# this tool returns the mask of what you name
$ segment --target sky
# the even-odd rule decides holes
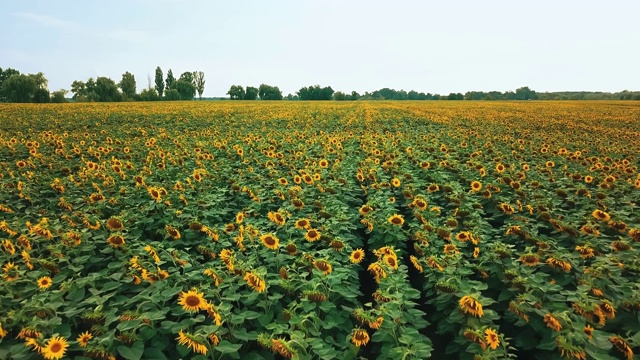
[[[126,70],[135,75],[138,91],[148,87],[148,76],[152,83],[157,65],[166,73],[171,68],[176,78],[184,71],[204,71],[206,83],[203,96],[224,96],[231,85],[258,86],[263,83],[279,87],[285,95],[311,85],[331,86],[336,91],[365,93],[385,87],[429,93],[447,94],[451,92],[510,90],[526,85],[537,91],[603,91],[640,90],[640,1],[598,1],[580,0],[499,1],[287,0],[258,1],[100,0],[22,0],[3,2],[0,18],[0,68],[10,67],[25,73],[43,72],[49,81],[49,90],[68,89],[74,80],[86,81],[90,77],[107,76],[118,82]]]

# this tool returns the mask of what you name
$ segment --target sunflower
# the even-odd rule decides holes
[[[52,280],[51,278],[47,276],[43,276],[37,280],[38,287],[42,290],[48,289],[52,284]]]
[[[176,240],[181,238],[181,234],[180,234],[179,230],[172,226],[167,225],[166,224],[165,229],[169,235],[173,240]]]
[[[359,210],[359,213],[364,216],[365,215],[366,215],[372,211],[373,211],[373,208],[371,206],[367,205],[363,205]]]
[[[302,229],[307,229],[310,227],[310,223],[308,219],[304,218],[300,219],[298,219],[295,223],[295,228]]]
[[[390,267],[394,269],[398,269],[398,262],[396,256],[392,255],[386,255],[383,257],[383,261]]]
[[[610,215],[606,212],[603,211],[599,209],[597,209],[592,212],[592,216],[598,220],[599,220],[607,222],[610,220]]]
[[[88,343],[93,337],[93,335],[88,331],[87,331],[83,333],[75,340],[78,342],[80,347],[86,347]]]
[[[354,345],[358,347],[363,346],[367,346],[365,345],[369,342],[370,338],[366,330],[362,329],[355,329],[352,333],[352,338],[351,340]]]
[[[323,275],[327,275],[331,273],[332,271],[332,267],[330,263],[324,260],[317,260],[313,262],[314,267],[320,271],[322,271]]]
[[[460,241],[461,242],[465,242],[470,240],[472,236],[470,232],[464,231],[463,232],[459,232],[456,236],[456,240]]]
[[[544,317],[544,321],[547,326],[548,327],[558,332],[562,330],[562,326],[558,320],[552,315],[547,313]]]
[[[500,205],[499,203],[498,209],[502,211],[504,214],[508,215],[512,215],[515,211],[515,209],[510,205],[506,203],[501,203]]]
[[[299,175],[295,175],[293,178],[293,182],[298,185],[301,184],[302,180],[302,179]]]
[[[424,199],[419,198],[415,198],[412,203],[413,205],[421,211],[427,210],[428,204]]]
[[[269,212],[268,215],[269,220],[276,224],[277,225],[284,225],[286,222],[286,220],[284,216],[279,212]]]
[[[359,248],[351,252],[349,259],[352,263],[357,264],[358,264],[363,261],[365,254],[363,249],[362,249]]]
[[[626,356],[627,360],[633,360],[634,358],[634,354],[631,348],[627,342],[622,338],[621,337],[616,335],[609,338],[610,343],[615,346],[617,350],[621,352]]]
[[[475,247],[474,250],[473,254],[473,258],[478,258],[478,257],[480,254],[480,249],[479,247]]]
[[[537,265],[539,262],[539,258],[537,255],[529,253],[529,254],[522,255],[519,259],[524,265],[532,267]]]
[[[499,163],[498,163],[495,168],[498,173],[503,173],[505,170],[505,166],[503,164]]]
[[[371,263],[367,269],[371,274],[375,276],[375,279],[377,283],[379,283],[381,278],[386,278],[387,275],[382,266],[377,263]]]
[[[158,188],[154,187],[148,187],[147,190],[149,194],[156,202],[160,202],[161,200],[161,194]]]
[[[212,333],[207,337],[209,341],[213,346],[217,346],[219,344],[220,340],[218,336],[216,334]]]
[[[394,178],[395,179],[392,179],[391,184],[393,187],[397,187],[396,188],[401,186],[401,182],[398,178]]]
[[[206,355],[208,351],[207,346],[201,343],[197,340],[193,334],[182,332],[184,331],[180,330],[179,335],[176,339],[179,344],[187,347],[196,353],[203,354],[201,355]]]
[[[491,329],[492,328],[487,328],[484,333],[485,333],[485,337],[486,343],[490,346],[492,350],[494,350],[498,347],[500,343],[498,335],[495,330]]]
[[[414,268],[420,272],[423,272],[423,268],[421,264],[419,262],[417,258],[413,255],[411,255],[410,258],[410,260]]]
[[[182,306],[183,310],[191,312],[196,312],[200,310],[205,309],[207,304],[202,292],[198,292],[194,289],[192,289],[187,292],[180,292],[178,304]]]
[[[41,353],[45,359],[49,360],[62,359],[69,345],[65,339],[61,337],[52,337],[47,341],[46,345],[42,348]]]
[[[427,190],[429,193],[433,193],[439,191],[440,188],[439,185],[435,184],[431,184],[427,189]]]
[[[471,187],[472,191],[476,192],[481,190],[482,188],[482,184],[478,181],[472,181],[471,183]]]
[[[401,215],[397,214],[395,214],[388,218],[388,222],[396,226],[402,226],[404,223],[404,219]]]
[[[265,234],[260,237],[261,242],[265,245],[268,249],[275,250],[278,248],[279,244],[279,239],[275,236],[271,234]]]
[[[584,327],[583,331],[587,336],[590,339],[592,339],[593,335],[594,328],[589,325],[588,325]]]
[[[306,238],[309,242],[313,242],[319,240],[321,236],[321,234],[318,230],[314,229],[309,229],[305,235],[305,240]]]
[[[480,302],[474,297],[468,295],[464,295],[459,301],[459,307],[464,313],[468,313],[479,318],[480,318],[484,315],[482,306]]]
[[[125,243],[125,239],[121,235],[117,234],[113,234],[115,235],[111,235],[107,240],[108,244],[113,247],[116,248],[122,247]]]
[[[266,284],[264,280],[257,275],[251,272],[246,272],[244,276],[244,279],[247,283],[252,288],[259,293],[263,292],[266,288]]]
[[[285,186],[288,185],[288,180],[284,178],[279,178],[278,181],[280,184]]]

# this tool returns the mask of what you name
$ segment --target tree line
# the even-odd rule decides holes
[[[153,86],[149,77],[149,86],[137,94],[137,83],[134,75],[128,71],[123,74],[121,79],[117,84],[113,79],[106,77],[92,77],[85,81],[77,80],[73,81],[69,90],[63,89],[50,93],[48,87],[48,81],[42,72],[35,74],[22,74],[17,70],[10,68],[4,69],[0,68],[0,101],[23,103],[30,102],[41,103],[54,102],[58,103],[67,101],[66,95],[70,92],[73,94],[72,99],[79,102],[116,102],[120,101],[193,100],[197,93],[200,100],[206,83],[203,71],[183,72],[177,80],[169,68],[165,79],[162,69],[158,66],[155,71],[155,80]]]
[[[155,78],[153,82],[148,77],[148,87],[137,93],[136,77],[127,70],[118,83],[107,77],[91,77],[85,81],[77,80],[70,85],[70,90],[61,89],[50,93],[48,86],[48,81],[42,72],[35,74],[23,74],[12,68],[0,69],[0,102],[8,102],[59,103],[67,101],[66,95],[71,91],[73,101],[108,102],[124,101],[193,100],[197,95],[201,101],[206,80],[202,71],[183,72],[177,79],[170,68],[165,75],[159,65],[155,70]],[[445,95],[385,88],[361,94],[355,91],[348,92],[334,91],[331,86],[312,85],[300,88],[296,93],[284,96],[278,86],[273,86],[262,83],[259,87],[232,85],[227,93],[231,100],[325,100],[345,101],[366,100],[640,100],[640,91],[602,92],[545,92],[539,93],[526,86],[512,91],[469,91],[465,93],[451,93]]]

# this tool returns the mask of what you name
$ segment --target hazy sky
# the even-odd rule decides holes
[[[206,82],[204,96],[223,96],[232,84],[257,86],[262,83],[279,86],[285,95],[310,84],[330,85],[336,91],[371,91],[384,87],[444,94],[474,90],[510,90],[526,85],[537,91],[583,90],[615,91],[640,89],[640,1],[461,1],[363,1],[335,0],[319,1],[245,0],[241,1],[97,0],[39,1],[3,1],[0,20],[0,68],[13,67],[24,73],[45,72],[51,90],[69,88],[73,79],[86,81],[89,77],[108,76],[118,82],[125,71],[134,73],[139,91],[146,86],[158,65],[166,72],[170,67],[177,78],[183,71],[204,70]]]

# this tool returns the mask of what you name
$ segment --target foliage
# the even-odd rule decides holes
[[[194,80],[194,84],[198,93],[198,96],[200,100],[202,99],[202,95],[204,91],[205,82],[206,82],[204,78],[204,72],[200,71],[194,71],[193,74]]]
[[[164,92],[165,86],[165,84],[163,78],[163,74],[162,70],[159,65],[155,71],[155,89],[159,97],[162,97]]]
[[[314,86],[304,87],[297,91],[297,96],[298,94],[300,100],[331,100],[333,95],[334,91],[330,86],[325,87],[321,87],[318,85],[312,85]]]
[[[180,100],[182,99],[180,93],[175,89],[169,89],[165,91],[165,94],[164,99],[168,101],[175,101]]]
[[[193,100],[195,96],[196,92],[196,88],[194,84],[187,79],[189,78],[184,78],[180,77],[182,78],[176,81],[172,85],[172,90],[176,90],[179,94],[181,100]]]
[[[165,82],[165,90],[168,90],[173,89],[173,84],[176,80],[171,69],[170,68],[167,72],[167,74]]]
[[[51,93],[51,102],[54,103],[65,103],[67,102],[66,95],[68,91],[64,89],[60,89]]]
[[[265,84],[261,84],[258,89],[258,96],[259,96],[261,100],[282,100],[283,98],[281,90],[276,86],[272,86]]]
[[[244,100],[256,100],[258,96],[259,90],[260,89],[251,86],[247,86],[245,91]]]
[[[133,99],[136,94],[136,81],[134,75],[127,71],[122,76],[122,80],[118,83],[118,87],[122,90],[122,94],[124,95],[125,99]]]
[[[229,95],[231,100],[241,100],[245,99],[245,92],[244,88],[240,85],[232,85],[226,94]]]

